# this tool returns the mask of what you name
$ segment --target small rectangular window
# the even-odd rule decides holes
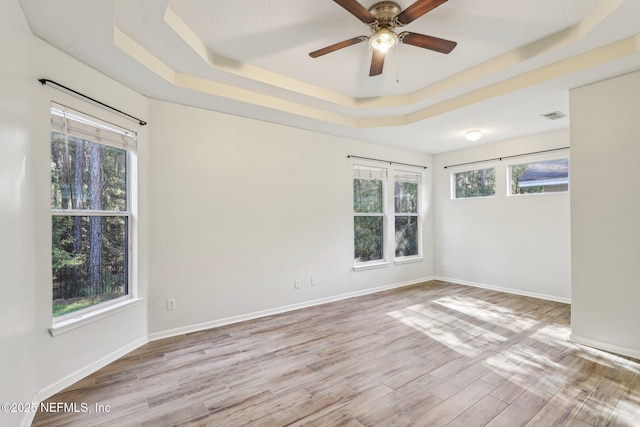
[[[51,161],[52,262],[53,292],[53,318],[58,320],[71,313],[90,310],[99,304],[130,296],[129,281],[130,261],[129,246],[131,222],[131,197],[128,189],[131,169],[129,152],[135,149],[136,132],[126,130],[60,105],[52,104],[51,113],[52,130],[50,139]]]
[[[568,158],[514,165],[509,166],[510,190],[510,195],[550,193],[555,192],[564,192],[568,191],[569,181],[569,171]]]
[[[453,179],[454,199],[465,198],[489,197],[495,195],[495,168],[488,168],[486,169],[473,170],[452,174]]]
[[[385,169],[354,165],[353,192],[354,216],[354,258],[356,263],[379,261],[384,260],[385,239],[384,220],[385,211],[384,204],[385,183],[387,176],[387,170]]]
[[[421,181],[421,174],[412,172],[394,171],[394,198],[395,220],[395,258],[406,257],[419,256],[419,216],[418,212],[419,196],[419,184]]]

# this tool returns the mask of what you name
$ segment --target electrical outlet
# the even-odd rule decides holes
[[[300,280],[295,280],[294,283],[294,288],[296,289],[300,289]]]
[[[168,299],[167,302],[167,310],[175,310],[176,308],[176,303],[175,299]]]
[[[315,277],[311,277],[311,284],[312,286],[316,286],[318,285],[318,281],[317,277],[313,276]]]

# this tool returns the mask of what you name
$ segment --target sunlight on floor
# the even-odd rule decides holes
[[[425,304],[417,304],[386,314],[470,360],[490,351],[490,355],[480,362],[491,371],[483,377],[507,394],[504,398],[513,399],[526,391],[531,395],[541,396],[554,394],[554,405],[569,405],[570,411],[580,411],[580,418],[587,422],[599,422],[602,413],[611,413],[614,407],[616,419],[611,421],[616,425],[634,425],[639,420],[638,409],[640,405],[640,363],[609,353],[577,344],[569,341],[570,328],[565,320],[552,317],[555,307],[535,306],[529,314],[523,314],[517,305],[513,310],[505,306],[463,295],[439,297]],[[615,371],[617,376],[609,378]]]
[[[537,323],[534,319],[522,317],[521,315],[508,308],[475,298],[463,296],[450,296],[437,299],[434,303],[444,306],[456,311],[464,313],[486,322],[492,322],[499,321],[502,327],[508,328],[518,332],[524,330],[529,329]]]

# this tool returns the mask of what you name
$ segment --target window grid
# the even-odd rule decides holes
[[[130,179],[132,151],[135,147],[135,132],[129,131],[125,133],[109,124],[52,103],[51,162],[51,179],[53,320],[57,322],[105,307],[131,297],[130,287],[131,279],[131,239],[132,227]],[[81,124],[83,131],[82,135],[68,130],[78,129]]]
[[[385,169],[354,165],[353,191],[354,197],[354,263],[359,264],[384,262],[386,249],[386,219],[385,198],[387,170]]]
[[[395,258],[398,259],[420,256],[420,228],[419,207],[420,199],[419,184],[421,181],[421,174],[417,173],[401,171],[394,171],[394,215],[395,253]]]
[[[393,181],[387,186],[388,169],[353,165],[354,225],[354,267],[365,267],[369,265],[386,265],[387,259],[408,260],[421,257],[420,185],[423,174],[391,169]]]

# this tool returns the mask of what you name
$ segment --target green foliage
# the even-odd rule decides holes
[[[73,226],[73,217],[66,217],[57,216],[52,218],[53,243],[52,258],[53,273],[55,277],[61,271],[67,269],[73,269],[78,268],[83,265],[86,260],[85,254],[74,254],[74,238],[69,232]]]
[[[396,182],[394,190],[395,212],[395,257],[401,257],[418,255],[418,225],[416,216],[406,216],[397,214],[416,214],[418,211],[418,184],[411,182]]]
[[[127,217],[122,215],[104,216],[83,215],[86,209],[121,212],[126,210],[126,151],[96,143],[62,135],[54,132],[51,136],[51,201],[53,209],[73,210],[76,215],[54,215],[52,219],[52,262],[54,305],[54,316],[77,310],[127,293]]]
[[[545,192],[545,190],[549,190],[553,191],[553,186],[549,187],[541,186],[535,186],[519,187],[518,184],[520,178],[525,171],[528,167],[529,163],[525,164],[515,165],[511,166],[511,186],[512,194],[536,194]]]
[[[383,208],[384,203],[383,194],[383,183],[379,180],[356,179],[354,181],[354,212],[361,215],[354,216],[354,228],[355,236],[354,243],[355,251],[354,255],[356,262],[364,262],[384,259],[384,243]],[[396,246],[395,252],[397,257],[418,255],[418,231],[417,216],[411,215],[397,215],[401,214],[416,214],[418,210],[418,184],[410,182],[395,182],[394,187],[395,228]]]
[[[380,215],[383,211],[383,182],[379,180],[372,180],[355,178],[353,181],[354,189],[354,212],[366,214],[379,214],[377,215],[358,216],[354,217],[354,229],[355,237],[354,241],[355,251],[354,256],[357,261],[362,262],[383,259],[383,217]]]
[[[418,189],[417,183],[403,182],[395,182],[394,194],[395,212],[398,213],[417,213]]]
[[[126,151],[124,150],[72,137],[65,138],[62,134],[51,132],[51,181],[52,209],[88,209],[91,176],[98,176],[100,180],[99,186],[101,190],[99,196],[101,209],[112,211],[126,211]],[[99,164],[93,164],[90,153],[93,147],[98,147],[100,152]]]
[[[112,295],[108,294],[97,297],[88,297],[66,300],[54,301],[53,306],[53,318],[57,317],[86,308],[117,297],[121,295]]]
[[[455,181],[455,198],[461,198],[484,197],[495,195],[495,169],[492,168],[488,169],[483,169],[456,173],[454,177]]]
[[[383,259],[383,216],[354,216],[355,246],[355,251],[354,256],[357,262],[362,262]]]
[[[396,245],[395,252],[396,257],[414,256],[419,254],[418,245],[418,231],[417,216],[396,216],[395,221],[395,241]]]
[[[383,199],[383,184],[381,180],[356,179],[353,180],[354,190],[354,212],[359,213],[382,213]]]

